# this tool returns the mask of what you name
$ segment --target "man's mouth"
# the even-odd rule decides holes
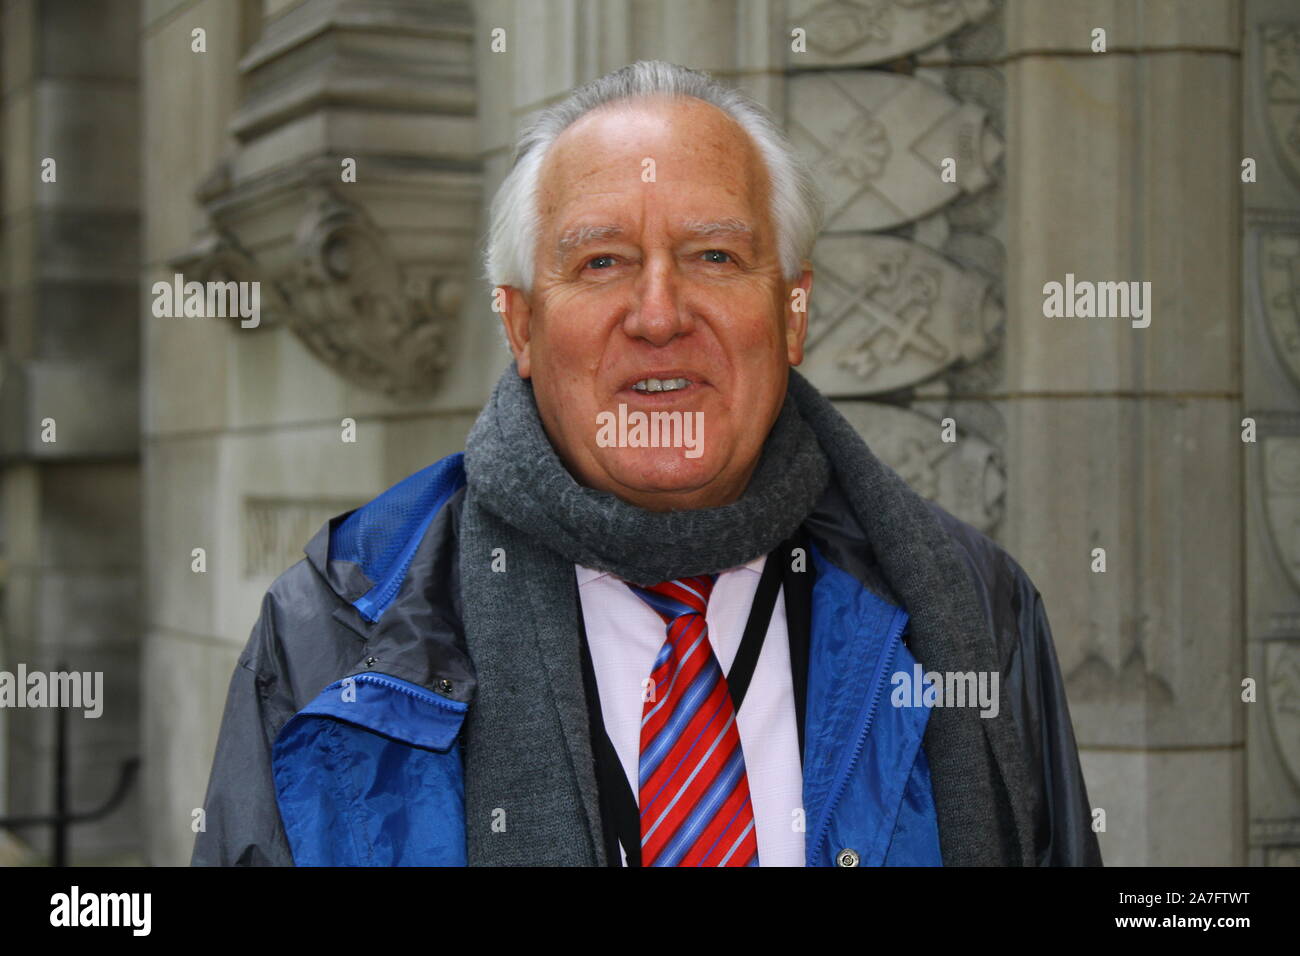
[[[632,384],[632,388],[637,391],[647,393],[654,393],[675,391],[689,387],[692,383],[689,379],[680,377],[667,379],[649,378],[640,380]]]
[[[620,394],[654,405],[681,402],[710,385],[709,381],[699,370],[685,365],[673,366],[665,365],[631,371],[618,390]]]

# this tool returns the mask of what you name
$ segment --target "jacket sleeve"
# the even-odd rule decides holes
[[[1026,698],[1024,720],[1027,725],[1031,764],[1036,764],[1042,783],[1040,810],[1037,828],[1037,863],[1041,866],[1102,866],[1097,834],[1092,830],[1092,810],[1085,786],[1062,679],[1044,604],[1037,590],[1021,570],[1019,577],[1021,648],[1023,654],[1022,691]]]
[[[277,647],[273,598],[268,593],[250,637],[231,678],[204,805],[204,828],[196,836],[191,866],[293,865],[293,859],[279,815],[271,766],[272,746],[281,726],[292,716],[292,707],[277,694],[277,681],[259,673],[266,652]]]

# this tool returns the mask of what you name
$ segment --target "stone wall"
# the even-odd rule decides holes
[[[68,787],[73,810],[86,811],[103,803],[115,787],[123,762],[139,755],[139,632],[141,624],[138,303],[140,195],[139,182],[139,63],[135,44],[136,2],[87,5],[68,0],[6,0],[0,19],[2,74],[3,199],[0,208],[0,519],[0,669],[103,672],[103,715],[89,720],[78,709],[68,712]],[[0,815],[29,816],[53,813],[55,714],[53,710],[0,709]],[[139,857],[139,785],[122,806],[107,819],[74,827],[69,838],[78,860],[111,860]],[[50,829],[30,826],[15,834],[41,854],[50,847]]]

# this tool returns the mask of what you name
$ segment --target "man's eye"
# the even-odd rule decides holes
[[[718,258],[708,258],[707,262],[722,263],[730,262],[731,258],[730,254],[720,250],[708,250],[701,254],[706,257],[720,257]]]
[[[605,268],[613,264],[613,257],[608,255],[604,255],[594,258],[588,261],[588,267],[600,269]],[[606,263],[606,265],[602,265],[599,263]]]

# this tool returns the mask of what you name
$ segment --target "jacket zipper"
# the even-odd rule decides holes
[[[868,703],[858,738],[845,763],[837,774],[838,784],[828,805],[814,845],[819,850],[827,838],[833,812],[847,786],[853,768],[861,754],[874,719],[884,685],[882,678],[891,665],[895,657],[900,636],[907,620],[907,615],[900,611],[895,614],[881,659],[874,676],[872,695]]]
[[[400,692],[426,703],[429,703],[462,716],[468,709],[468,703],[449,699],[417,685],[403,685],[378,673],[362,672],[351,676],[354,681],[375,684]],[[333,683],[327,689],[341,687],[344,678]]]

